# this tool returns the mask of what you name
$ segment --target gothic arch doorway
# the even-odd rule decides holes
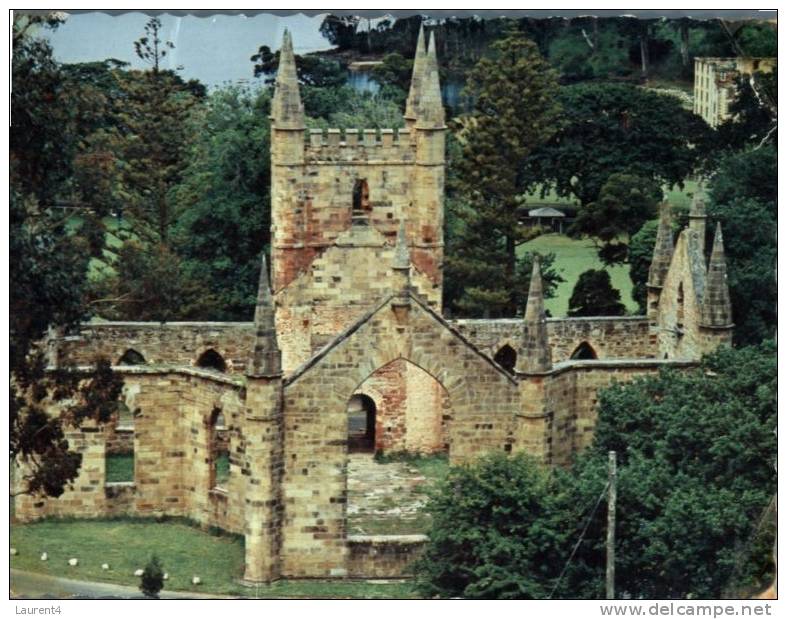
[[[373,399],[365,394],[354,394],[349,400],[347,409],[348,417],[348,453],[375,452],[376,418],[377,407]]]

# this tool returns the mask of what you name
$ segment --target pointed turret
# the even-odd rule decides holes
[[[534,255],[533,265],[525,313],[522,344],[517,356],[516,371],[522,373],[548,372],[552,367],[551,349],[549,345],[543,295],[543,288],[539,257]]]
[[[717,223],[711,255],[708,268],[702,303],[702,326],[711,327],[732,327],[732,312],[727,279],[726,262],[721,228],[721,224]]]
[[[674,249],[670,207],[669,203],[662,203],[660,211],[660,217],[654,249],[652,261],[650,266],[647,284],[650,287],[661,287],[671,262]]]
[[[421,23],[419,31],[415,55],[413,63],[413,68],[410,87],[406,103],[406,108],[404,116],[408,128],[412,128],[417,118],[419,104],[422,92],[426,65],[426,55],[427,57],[425,38],[423,23]]]
[[[690,207],[689,216],[689,228],[697,233],[697,237],[699,242],[699,250],[701,255],[704,256],[705,248],[706,223],[707,217],[705,204],[702,198],[695,194]]]
[[[254,323],[255,335],[253,352],[246,372],[247,376],[256,377],[276,376],[281,374],[281,353],[277,343],[275,323],[275,312],[273,299],[269,283],[266,257],[263,253]]]
[[[304,110],[300,95],[291,35],[285,29],[276,77],[274,97],[271,106],[271,117],[277,129],[296,129],[301,130],[305,128],[305,121]]]
[[[439,80],[439,70],[436,53],[435,33],[431,32],[426,58],[422,90],[417,115],[416,127],[428,129],[445,128],[445,114],[443,106]]]

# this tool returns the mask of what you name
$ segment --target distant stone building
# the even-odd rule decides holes
[[[737,94],[736,80],[742,76],[750,76],[756,73],[770,73],[777,66],[777,58],[734,57],[730,58],[696,57],[695,61],[694,80],[694,113],[700,116],[712,127],[716,128],[731,116],[729,109]]]
[[[77,333],[50,338],[50,363],[87,366],[98,356],[110,357],[124,379],[127,415],[101,427],[86,423],[67,437],[83,457],[79,478],[59,499],[16,496],[14,517],[23,521],[49,516],[93,517],[125,514],[183,516],[245,537],[245,581],[266,582],[280,578],[398,577],[423,545],[423,539],[350,536],[347,529],[348,451],[447,453],[452,464],[468,462],[487,452],[525,452],[549,465],[566,465],[593,439],[598,389],[666,367],[690,367],[705,353],[731,341],[732,324],[721,230],[716,229],[709,264],[705,258],[705,210],[698,200],[692,207],[689,227],[674,238],[668,207],[663,208],[648,284],[647,316],[546,319],[539,261],[535,261],[524,316],[501,320],[448,320],[442,315],[445,131],[434,38],[427,47],[420,33],[402,129],[307,131],[290,35],[285,32],[272,107],[272,265],[270,279],[264,259],[253,323],[153,323],[115,322],[83,325]],[[134,450],[134,480],[118,483],[107,480],[107,457],[122,448]],[[221,454],[229,454],[229,473],[220,479],[217,463]]]

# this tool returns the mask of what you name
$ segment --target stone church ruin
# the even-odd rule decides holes
[[[124,379],[128,416],[112,425],[79,428],[67,437],[83,457],[80,476],[58,500],[23,495],[15,498],[15,517],[24,522],[47,516],[97,517],[123,514],[179,516],[245,536],[245,581],[266,582],[280,578],[393,577],[400,575],[424,541],[350,536],[347,531],[347,462],[350,451],[447,453],[451,464],[465,463],[487,452],[525,452],[550,465],[563,465],[591,442],[598,389],[667,366],[691,366],[705,353],[731,341],[732,323],[721,229],[716,228],[709,262],[705,258],[706,217],[702,203],[695,198],[688,225],[674,241],[668,206],[663,207],[649,279],[647,316],[546,319],[539,262],[535,262],[524,317],[498,320],[450,320],[442,315],[443,222],[446,124],[440,92],[434,34],[427,47],[420,32],[402,130],[307,130],[290,35],[285,32],[271,112],[272,236],[270,275],[263,259],[253,323],[156,323],[112,322],[82,325],[78,332],[50,340],[51,362],[87,366],[98,356],[108,356]],[[106,482],[106,454],[124,447],[134,453],[133,481]],[[227,453],[230,473],[219,481],[216,462]]]

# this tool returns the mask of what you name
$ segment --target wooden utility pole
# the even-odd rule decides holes
[[[610,451],[608,455],[608,515],[606,548],[607,552],[606,563],[606,599],[615,599],[615,538],[616,516],[616,499],[617,463],[615,451]]]

